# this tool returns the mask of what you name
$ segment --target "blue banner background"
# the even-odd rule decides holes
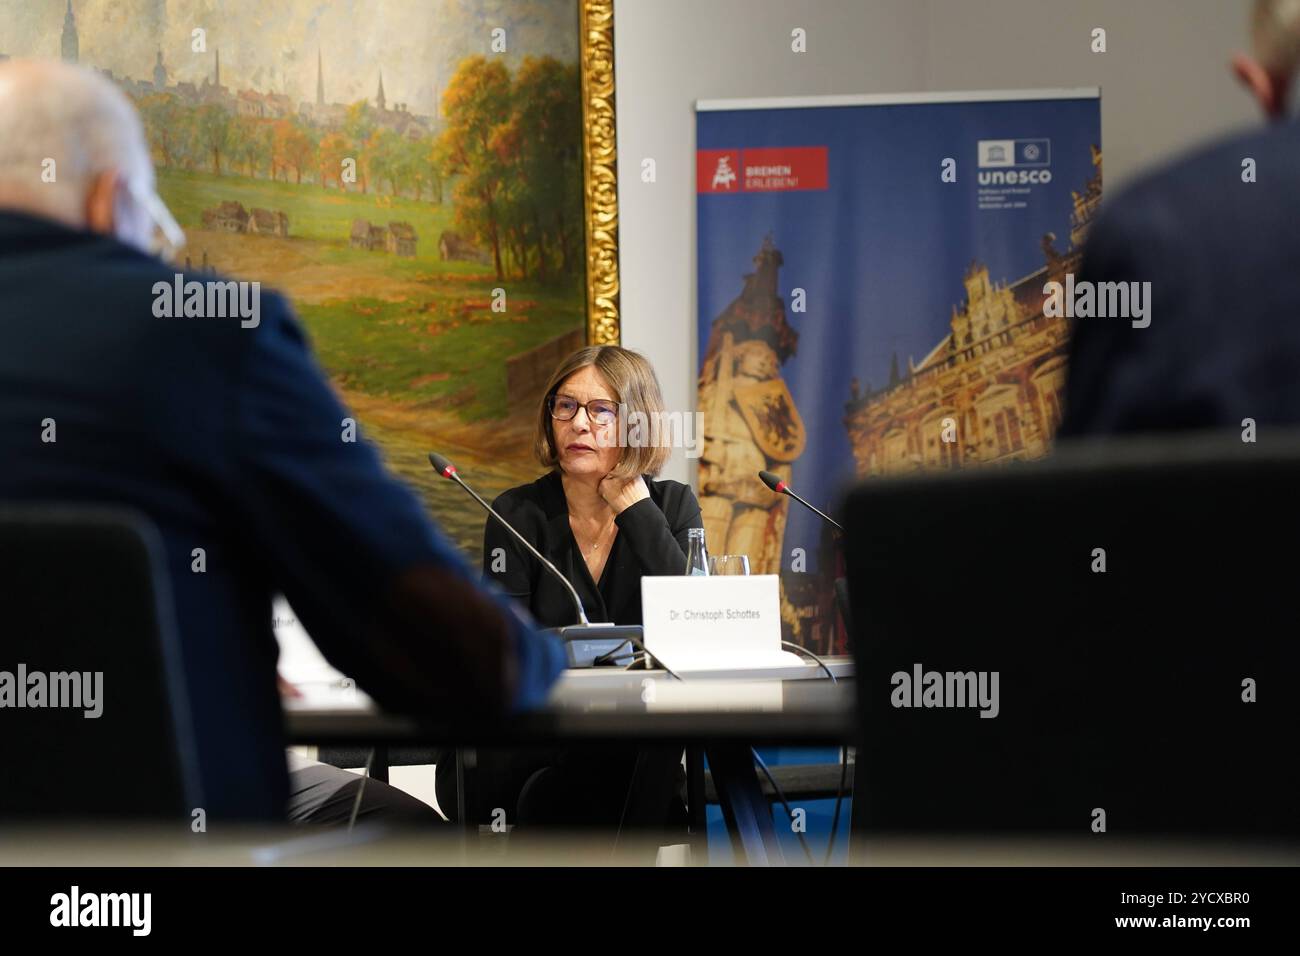
[[[1069,246],[1071,197],[1094,174],[1089,146],[1100,146],[1100,99],[1089,98],[710,111],[697,113],[698,150],[790,146],[828,146],[828,190],[698,195],[698,354],[703,356],[712,322],[741,291],[743,279],[768,232],[785,259],[778,280],[789,323],[799,332],[798,352],[781,369],[809,434],[806,450],[793,466],[793,487],[827,511],[855,472],[842,417],[853,377],[876,389],[888,383],[892,355],[905,375],[909,356],[920,362],[949,331],[951,309],[964,303],[963,274],[973,259],[987,265],[993,281],[1011,283],[1043,266],[1042,235],[1055,232],[1058,250]],[[992,139],[1051,139],[1051,183],[1035,186],[1027,209],[978,210],[977,142]],[[798,507],[791,508],[785,532],[783,567],[793,547],[806,548],[812,571],[821,529],[820,520]],[[949,156],[957,161],[957,182],[941,181],[942,161]],[[806,290],[806,312],[791,312],[791,289]]]

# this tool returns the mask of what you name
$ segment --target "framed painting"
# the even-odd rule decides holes
[[[531,458],[532,428],[542,386],[563,355],[587,343],[619,342],[612,0],[278,0],[0,0],[5,25],[0,55],[58,57],[100,70],[125,90],[143,117],[163,198],[187,235],[178,265],[261,282],[290,298],[333,384],[390,467],[419,493],[438,522],[473,562],[480,557],[483,517],[479,507],[429,468],[428,451],[446,453],[486,497],[536,477],[540,468]]]

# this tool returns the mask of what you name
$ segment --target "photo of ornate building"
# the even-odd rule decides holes
[[[952,310],[950,330],[918,364],[909,360],[906,374],[892,373],[887,386],[861,395],[855,381],[843,420],[853,450],[856,473],[861,477],[892,475],[928,469],[954,469],[1038,458],[1048,453],[1052,436],[1061,420],[1069,320],[1043,316],[1044,285],[1078,269],[1084,236],[1101,200],[1102,160],[1100,149],[1092,148],[1094,172],[1082,193],[1074,192],[1069,250],[1057,253],[1054,234],[1043,236],[1044,265],[1011,283],[994,282],[985,265],[972,262],[964,276],[966,302]]]

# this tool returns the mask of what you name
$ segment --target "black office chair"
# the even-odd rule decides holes
[[[0,820],[189,819],[190,808],[203,806],[170,598],[157,533],[147,520],[135,514],[93,507],[0,507],[0,703],[0,765],[4,770],[0,794]],[[41,703],[38,691],[43,681],[46,703],[69,702],[75,707],[17,707],[16,695],[25,692],[24,703]],[[21,669],[26,687],[16,687]],[[96,693],[95,673],[103,676]]]
[[[1101,834],[1135,837],[1295,837],[1300,834],[1300,764],[1295,755],[1300,719],[1300,650],[1294,601],[1300,540],[1300,438],[1293,435],[1247,445],[1235,433],[1137,439],[1063,447],[1048,461],[1016,467],[873,481],[858,486],[847,499],[848,563],[861,726],[853,823],[854,833]],[[979,717],[982,707],[924,706],[928,671],[943,675],[943,692],[930,700],[954,705],[971,675],[999,673],[997,717]],[[908,687],[919,664],[922,687]]]

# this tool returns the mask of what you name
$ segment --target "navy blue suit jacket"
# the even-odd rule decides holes
[[[132,507],[150,516],[161,531],[175,604],[209,817],[268,818],[284,813],[287,779],[270,602],[275,591],[285,594],[326,658],[384,704],[436,708],[439,702],[412,696],[409,675],[395,673],[394,661],[427,655],[428,633],[395,634],[385,656],[363,639],[384,588],[406,569],[434,566],[474,582],[478,578],[436,530],[411,492],[385,472],[371,444],[341,440],[347,412],[333,394],[282,298],[263,290],[258,326],[245,329],[237,318],[158,318],[153,312],[155,282],[172,282],[176,269],[111,239],[19,214],[0,215],[0,500],[110,503]],[[515,660],[517,707],[537,703],[564,665],[562,648],[524,622],[499,592],[492,598],[510,623],[502,626]],[[41,442],[43,420],[54,420],[56,442]],[[205,551],[206,571],[193,571],[195,548]]]
[[[1240,428],[1247,417],[1259,424],[1300,424],[1300,122],[1294,121],[1206,147],[1108,198],[1086,244],[1079,279],[1095,281],[1151,281],[1150,327],[1136,328],[1122,318],[1075,318],[1061,436],[1216,427]],[[1254,159],[1256,182],[1242,181],[1243,159]]]

